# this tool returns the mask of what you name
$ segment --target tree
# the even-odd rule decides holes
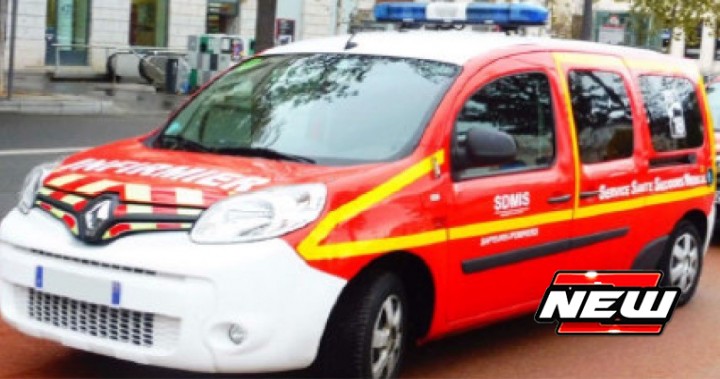
[[[636,14],[651,18],[652,22],[652,30],[657,31],[664,29],[679,30],[684,34],[687,42],[691,44],[697,43],[700,37],[699,31],[701,25],[711,25],[720,14],[720,2],[713,0],[685,0],[681,1],[673,0],[633,0],[631,4],[631,9]],[[682,35],[677,35],[674,37],[679,37]]]
[[[256,31],[255,52],[258,53],[274,46],[275,44],[275,20],[276,16],[277,0],[258,0],[257,3]]]

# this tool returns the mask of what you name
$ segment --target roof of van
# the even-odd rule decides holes
[[[351,36],[347,35],[305,40],[267,50],[264,55],[304,53],[336,53],[387,56],[426,59],[461,65],[483,54],[500,49],[507,49],[523,45],[550,50],[589,52],[618,55],[642,56],[653,59],[668,59],[667,55],[645,50],[596,43],[545,38],[520,37],[508,36],[502,33],[485,33],[465,31],[391,31],[359,33],[353,36],[352,41],[356,46],[348,50],[344,49]]]

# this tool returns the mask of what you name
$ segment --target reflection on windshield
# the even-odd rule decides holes
[[[428,117],[460,69],[456,66],[437,62],[398,58],[328,54],[261,57],[248,61],[213,84],[177,115],[164,132],[169,142],[160,137],[160,147],[182,149],[190,143],[198,144],[209,151],[222,152],[236,151],[246,155],[250,154],[249,148],[259,148],[297,157],[306,157],[321,163],[340,164],[389,160],[408,154],[417,142]],[[185,144],[172,143],[181,137]]]

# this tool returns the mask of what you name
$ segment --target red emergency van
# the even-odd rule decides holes
[[[715,162],[711,123],[700,75],[691,63],[656,53],[594,44],[460,32],[419,31],[357,34],[302,42],[271,49],[227,71],[185,104],[157,131],[76,154],[59,162],[38,167],[27,177],[18,207],[9,213],[0,226],[0,304],[5,321],[24,333],[77,348],[136,362],[195,371],[251,373],[317,367],[332,376],[395,377],[407,345],[534,311],[557,270],[662,269],[665,285],[679,287],[683,304],[695,293],[714,218]]]

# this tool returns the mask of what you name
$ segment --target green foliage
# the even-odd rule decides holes
[[[716,0],[632,0],[631,10],[639,17],[647,17],[652,19],[653,30],[670,29],[678,28],[683,31],[686,39],[687,43],[692,44],[698,43],[701,36],[698,33],[700,24],[711,25],[712,21],[720,15],[720,2]]]

